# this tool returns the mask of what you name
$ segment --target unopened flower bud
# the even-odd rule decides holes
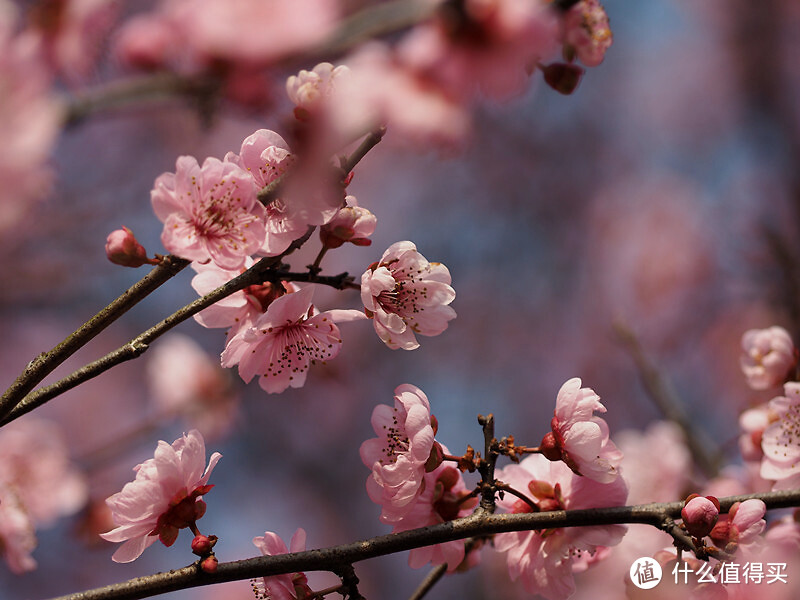
[[[575,64],[563,63],[553,63],[543,67],[543,73],[545,81],[549,86],[558,92],[565,95],[570,95],[576,90],[585,71],[583,68]]]
[[[346,196],[347,205],[339,210],[331,220],[320,228],[320,239],[327,248],[337,248],[347,242],[360,246],[368,246],[372,242],[367,238],[374,232],[377,221],[376,217],[368,210],[358,206],[355,196]]]
[[[207,536],[199,534],[192,540],[191,547],[193,553],[201,557],[209,555],[217,541],[217,536]]]
[[[719,501],[713,496],[705,497],[692,495],[687,501],[681,512],[682,519],[685,526],[690,535],[697,538],[701,538],[710,534],[717,522],[719,515]]]
[[[211,555],[202,560],[200,564],[200,568],[205,572],[211,574],[217,572],[218,562],[217,558],[213,555]]]
[[[562,457],[562,450],[556,439],[556,438],[552,431],[544,435],[539,447],[541,454],[550,461],[559,461]]]
[[[108,235],[105,248],[108,259],[113,263],[124,266],[131,267],[138,267],[144,264],[157,264],[156,260],[147,258],[146,250],[139,244],[131,230],[123,226],[122,229],[115,230]]]

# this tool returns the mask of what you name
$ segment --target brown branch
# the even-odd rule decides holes
[[[0,419],[5,418],[30,391],[61,364],[126,312],[187,266],[190,261],[170,255],[166,257],[145,276],[51,350],[40,354],[31,361],[23,372],[7,390],[0,399]]]
[[[668,519],[679,518],[684,501],[668,503],[563,511],[511,514],[497,514],[477,513],[467,517],[427,527],[377,537],[339,546],[281,555],[263,556],[219,564],[216,572],[212,574],[201,572],[196,563],[180,569],[137,578],[124,582],[59,597],[52,600],[135,600],[187,588],[289,573],[313,571],[328,571],[368,559],[450,541],[509,532],[572,527],[638,523],[663,528]],[[733,503],[755,498],[763,500],[769,509],[800,506],[800,489],[720,498],[721,512],[727,512]]]

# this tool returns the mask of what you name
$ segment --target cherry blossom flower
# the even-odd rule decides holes
[[[249,173],[231,162],[224,162],[212,157],[207,158],[201,168],[193,156],[178,157],[175,173],[166,173],[159,176],[151,193],[151,200],[156,215],[164,224],[161,241],[169,251],[183,258],[203,262],[211,260],[223,268],[236,269],[244,264],[246,257],[256,252],[263,245],[266,234],[264,222],[264,207],[257,201],[255,183]]]
[[[765,503],[759,499],[750,499],[743,502],[734,503],[729,510],[727,515],[720,519],[711,531],[710,536],[717,546],[723,549],[730,543],[735,543],[739,546],[754,544],[766,526],[764,518],[766,507]]]
[[[471,514],[477,502],[476,498],[464,501],[469,494],[460,471],[452,466],[443,463],[429,473],[424,473],[424,481],[419,494],[414,500],[413,504],[401,519],[394,523],[392,533],[396,533],[422,527],[438,524]],[[409,567],[419,568],[429,563],[434,565],[447,564],[447,572],[452,572],[464,562],[465,554],[464,540],[456,540],[410,550]],[[442,445],[442,452],[449,453],[448,449]]]
[[[551,600],[566,600],[575,590],[573,572],[586,569],[589,560],[601,547],[617,545],[626,533],[626,527],[621,525],[606,525],[505,533],[495,536],[495,549],[507,553],[507,563],[512,581],[520,578],[526,591],[532,594],[539,594]],[[627,486],[622,478],[618,477],[609,483],[603,483],[576,475],[563,462],[549,462],[543,455],[530,455],[518,464],[511,464],[497,472],[496,478],[519,492],[532,492],[543,510],[568,510],[620,506],[624,505],[627,497]],[[532,511],[532,506],[509,493],[498,501],[498,507],[505,512],[518,513]]]
[[[295,115],[302,120],[306,119],[320,110],[322,104],[333,95],[342,78],[347,78],[350,74],[350,68],[344,65],[334,66],[330,63],[324,62],[315,66],[312,71],[302,70],[296,75],[292,75],[287,79],[286,88],[289,99],[296,105]]]
[[[374,232],[378,219],[368,210],[359,206],[354,195],[345,196],[346,206],[340,209],[330,221],[320,228],[320,237],[323,244],[328,248],[338,248],[346,242],[359,246],[367,246],[371,245],[370,235]]]
[[[589,67],[598,66],[603,60],[606,52],[613,42],[613,35],[609,26],[608,17],[603,7],[598,0],[581,0],[568,11],[564,18],[564,31],[563,38],[568,54],[574,54],[585,65]]]
[[[242,329],[249,327],[265,312],[272,301],[286,293],[299,289],[291,282],[284,282],[275,285],[267,282],[262,284],[255,284],[226,297],[195,315],[195,320],[203,326],[209,328],[231,327],[227,334],[228,341]],[[192,263],[192,267],[197,273],[192,280],[191,284],[194,290],[202,296],[207,294],[226,283],[254,264],[254,260],[248,257],[240,270],[225,270],[212,263],[204,264]]]
[[[368,317],[372,318],[375,330],[381,340],[392,349],[414,350],[419,346],[415,334],[430,336],[438,335],[446,329],[449,321],[457,315],[449,305],[455,297],[455,290],[450,286],[451,278],[447,267],[440,263],[430,263],[417,250],[413,242],[403,241],[392,244],[384,253],[380,260],[369,267],[361,277],[361,295]]]
[[[617,468],[622,459],[622,452],[610,441],[608,426],[602,418],[594,416],[594,412],[605,412],[606,410],[599,397],[591,388],[581,388],[581,379],[573,378],[564,383],[558,393],[554,417],[551,422],[552,432],[547,434],[542,441],[542,450],[544,455],[551,460],[562,460],[576,473],[603,483],[609,483],[618,477]]]
[[[304,573],[300,572],[259,578],[253,582],[253,590],[257,600],[300,600],[311,596],[312,591],[308,585],[307,579]],[[291,538],[289,549],[278,535],[272,532],[265,532],[264,536],[254,538],[252,543],[266,556],[272,556],[282,554],[306,551],[306,532],[299,527]]]
[[[715,496],[704,497],[693,493],[687,500],[681,512],[681,517],[686,528],[689,534],[697,538],[702,538],[709,534],[717,522],[720,508],[719,502]]]
[[[201,498],[214,486],[207,483],[211,473],[221,457],[218,452],[213,453],[205,468],[205,443],[199,431],[192,430],[171,444],[159,440],[154,457],[135,467],[136,479],[126,484],[121,491],[108,498],[106,502],[110,509],[116,528],[100,536],[104,539],[113,542],[124,542],[111,557],[115,562],[126,563],[137,559],[147,547],[159,540],[167,546],[171,546],[177,538],[179,529],[192,526],[205,512],[205,503]]]
[[[342,343],[339,330],[335,323],[363,319],[363,313],[355,310],[331,310],[319,313],[311,303],[314,288],[306,287],[294,293],[284,295],[274,300],[252,326],[241,330],[228,343],[221,357],[222,366],[229,367],[238,365],[239,374],[246,383],[256,375],[260,375],[259,384],[267,393],[279,393],[290,387],[303,387],[310,364],[334,358],[338,354]]]
[[[800,383],[794,382],[789,382],[784,385],[785,396],[776,397],[769,402],[769,408],[778,418],[767,426],[762,435],[762,448],[764,452],[764,457],[761,464],[761,477],[777,481],[773,489],[790,489],[800,484],[800,409]]]
[[[435,18],[418,26],[406,36],[399,49],[402,62],[442,88],[450,95],[465,101],[473,99],[479,91],[494,99],[506,99],[523,91],[528,75],[538,61],[553,53],[557,47],[558,27],[554,12],[544,3],[534,0],[465,0],[458,3],[442,3]]]
[[[73,514],[84,506],[88,497],[88,486],[85,476],[70,462],[66,443],[57,423],[30,416],[26,416],[3,427],[0,431],[0,482],[12,487],[19,501],[30,518],[38,526],[50,526],[57,518]]]
[[[201,431],[206,438],[218,438],[226,434],[232,426],[238,412],[239,398],[231,384],[229,373],[220,367],[218,361],[214,360],[191,338],[183,334],[171,333],[162,338],[149,354],[146,369],[147,381],[159,414],[182,415],[192,427]]]
[[[0,482],[0,556],[5,559],[11,571],[17,575],[35,569],[37,564],[31,555],[37,543],[33,524],[22,502],[11,485]]]
[[[740,359],[740,364],[749,385],[752,389],[761,390],[777,386],[785,382],[791,370],[797,364],[797,354],[790,336],[786,330],[781,327],[775,326],[765,329],[750,329],[743,334],[741,342],[743,353]]]
[[[434,431],[431,421],[430,405],[427,397],[423,391],[411,384],[402,384],[394,390],[394,406],[378,404],[373,411],[371,421],[374,430],[378,437],[367,440],[361,445],[360,454],[362,461],[372,472],[367,480],[367,492],[372,501],[382,506],[381,520],[387,523],[396,522],[411,510],[414,502],[423,491],[425,467],[434,445]]]

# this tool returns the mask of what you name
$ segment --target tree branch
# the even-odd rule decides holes
[[[181,589],[288,573],[315,571],[329,571],[367,559],[460,539],[508,532],[571,527],[637,523],[663,528],[668,519],[679,518],[684,501],[668,503],[563,511],[511,514],[488,514],[480,512],[467,517],[435,525],[333,547],[281,555],[263,556],[219,564],[216,572],[212,574],[201,572],[196,563],[183,568],[60,597],[52,600],[137,600]],[[727,512],[733,503],[755,498],[763,500],[769,509],[800,506],[800,489],[735,496],[720,498],[721,512]]]

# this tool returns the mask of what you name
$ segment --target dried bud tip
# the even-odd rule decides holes
[[[543,67],[543,73],[545,81],[551,88],[564,95],[570,95],[576,90],[585,71],[582,67],[574,64],[564,63],[553,63]]]

